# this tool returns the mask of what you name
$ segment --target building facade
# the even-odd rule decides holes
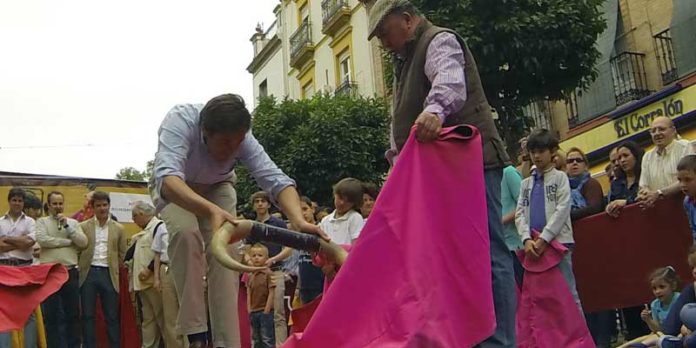
[[[247,69],[253,76],[255,104],[263,96],[272,95],[278,98],[288,97],[292,99],[308,98],[319,92],[340,94],[347,93],[365,96],[384,95],[384,85],[382,81],[380,51],[376,45],[367,41],[367,13],[363,4],[356,0],[281,0],[275,10],[276,20],[268,29],[258,28],[251,39],[254,49],[254,58]]]
[[[577,147],[586,152],[590,160],[592,173],[602,179],[610,150],[625,141],[633,140],[647,148],[651,147],[649,128],[653,118],[660,116],[668,116],[673,119],[681,136],[686,139],[696,140],[696,35],[696,0],[606,0],[602,9],[607,22],[607,29],[597,38],[596,46],[602,55],[596,65],[598,77],[587,90],[577,91],[565,101],[539,101],[526,106],[525,113],[534,119],[537,126],[555,129],[561,137],[561,150]]]

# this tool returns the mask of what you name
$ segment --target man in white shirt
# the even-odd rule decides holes
[[[110,218],[110,198],[107,192],[97,191],[93,193],[91,205],[94,211],[94,217],[83,222],[78,225],[78,230],[86,235],[88,240],[88,246],[79,256],[81,301],[83,317],[83,348],[96,348],[96,335],[95,320],[97,295],[100,299],[106,323],[108,340],[111,348],[120,348],[119,293],[119,270],[124,258],[126,250],[126,239],[123,226]]]
[[[8,195],[9,210],[4,216],[0,217],[0,265],[18,267],[31,265],[33,259],[32,252],[32,248],[35,243],[35,220],[23,214],[24,200],[26,193],[22,188],[12,188]],[[37,334],[34,314],[32,314],[27,322],[24,329],[25,335],[25,347],[35,347],[37,342]],[[0,333],[0,348],[11,347],[11,332]]]
[[[79,296],[79,272],[77,267],[79,252],[87,247],[87,237],[77,229],[77,221],[64,215],[64,195],[60,192],[55,191],[48,194],[47,201],[49,208],[49,216],[38,219],[36,233],[37,243],[41,246],[40,263],[61,263],[68,269],[68,279],[59,290],[47,298],[43,304],[43,311],[48,347],[63,347],[76,348],[80,347]]]
[[[691,147],[688,141],[677,139],[677,132],[672,120],[667,117],[662,116],[654,119],[650,129],[650,133],[655,147],[646,153],[642,161],[640,184],[640,189],[637,200],[643,208],[648,208],[653,206],[656,201],[667,196],[678,194],[681,192],[677,178],[677,166],[680,160],[686,155],[692,152]]]

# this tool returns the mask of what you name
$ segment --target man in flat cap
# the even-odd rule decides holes
[[[474,59],[463,38],[452,30],[432,25],[408,0],[377,0],[369,11],[369,39],[376,36],[384,48],[392,53],[394,69],[393,111],[391,129],[391,148],[386,154],[392,165],[408,137],[411,127],[416,124],[418,141],[428,142],[436,139],[442,127],[465,123],[478,127],[482,137],[485,182],[488,211],[492,270],[492,284],[497,325],[495,334],[482,343],[480,347],[515,347],[515,320],[516,300],[511,256],[504,241],[501,211],[501,190],[502,170],[509,161],[502,141],[494,124],[491,109],[484,92]]]

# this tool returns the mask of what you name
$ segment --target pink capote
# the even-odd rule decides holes
[[[383,188],[368,221],[345,263],[302,334],[295,334],[286,341],[283,348],[304,347],[358,348],[363,347],[389,348],[394,347],[471,347],[493,334],[495,319],[492,295],[489,241],[480,134],[474,127],[460,126],[442,130],[439,140],[429,143],[416,142],[412,131],[395,167]]]
[[[560,243],[554,240],[548,246],[540,258],[535,260],[526,257],[524,251],[517,251],[525,271],[522,288],[519,296],[517,318],[517,342],[519,348],[594,348],[595,344],[587,328],[585,321],[578,308],[573,298],[569,288],[558,266],[568,249]],[[533,232],[535,238],[540,234]]]

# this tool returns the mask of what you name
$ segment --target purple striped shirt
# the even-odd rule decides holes
[[[447,32],[443,32],[434,37],[430,43],[426,52],[425,73],[432,86],[424,102],[424,111],[438,115],[443,123],[448,116],[460,110],[466,102],[467,90],[465,76],[465,59],[463,50],[454,34]],[[390,132],[390,140],[391,148],[387,153],[386,157],[393,165],[398,153],[393,136]]]

